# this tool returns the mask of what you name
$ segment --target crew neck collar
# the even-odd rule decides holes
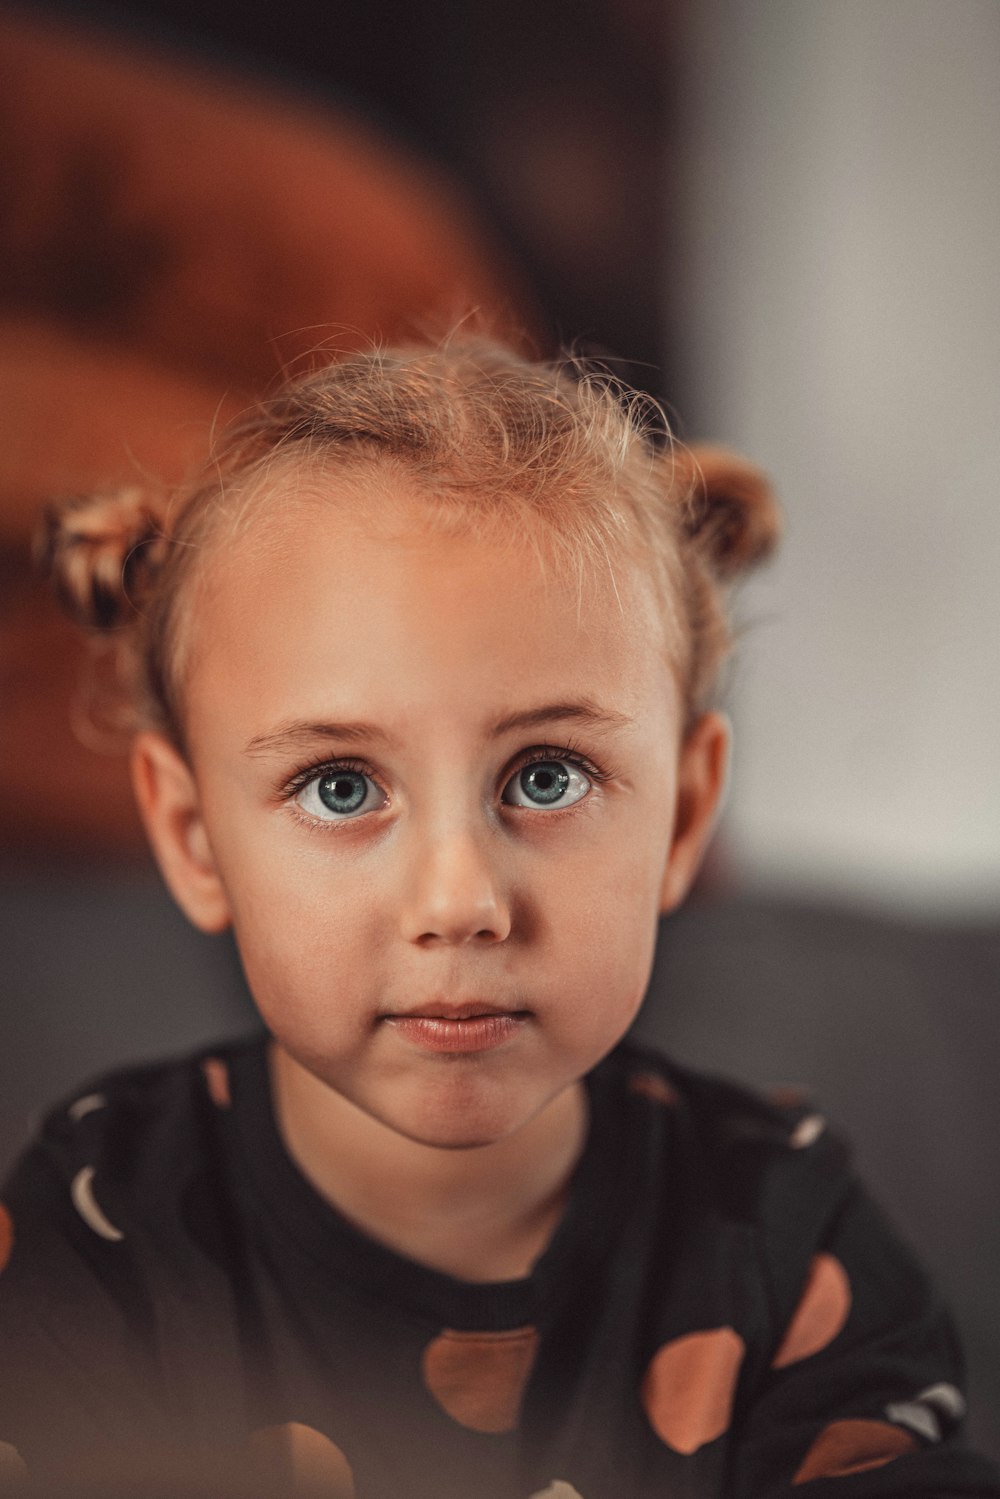
[[[636,1150],[627,1148],[627,1110],[621,1105],[620,1047],[586,1076],[589,1122],[584,1148],[570,1180],[566,1209],[550,1241],[528,1276],[512,1280],[480,1282],[465,1281],[406,1257],[356,1228],[306,1180],[286,1149],[277,1124],[267,1053],[268,1036],[264,1035],[230,1055],[232,1116],[241,1156],[239,1179],[247,1183],[251,1207],[260,1231],[293,1246],[309,1262],[314,1275],[346,1277],[360,1293],[460,1331],[504,1331],[539,1322],[552,1314],[571,1286],[597,1267],[609,1250],[639,1166]]]

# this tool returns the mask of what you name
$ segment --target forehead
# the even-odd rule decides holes
[[[226,702],[228,714],[248,719],[323,713],[334,707],[394,720],[405,733],[407,717],[432,707],[444,724],[494,718],[500,708],[571,696],[601,697],[609,706],[632,715],[671,703],[675,693],[655,591],[645,570],[625,560],[577,569],[521,524],[480,529],[457,523],[452,507],[438,509],[424,482],[388,465],[346,472],[272,471],[267,494],[251,495],[240,524],[212,548],[203,571],[185,693],[190,716],[201,720]]]

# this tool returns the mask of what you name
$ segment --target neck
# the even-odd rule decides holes
[[[447,1149],[412,1140],[365,1112],[305,1069],[274,1041],[269,1051],[276,1122],[291,1158],[318,1193],[361,1230],[405,1256],[464,1280],[483,1282],[524,1277],[546,1247],[564,1212],[570,1178],[582,1152],[587,1130],[586,1093],[577,1082],[549,1102],[541,1112],[504,1140],[465,1149]]]

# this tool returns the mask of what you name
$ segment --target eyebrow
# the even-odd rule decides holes
[[[377,725],[361,721],[339,722],[302,720],[281,725],[274,731],[254,736],[246,745],[246,754],[257,755],[306,747],[320,741],[347,743],[369,742],[388,746],[393,744],[393,737]],[[488,726],[487,738],[499,737],[519,729],[536,728],[559,722],[575,722],[595,732],[620,731],[634,726],[634,720],[614,710],[605,709],[588,699],[542,705],[504,715]]]
[[[391,743],[391,737],[375,725],[361,722],[296,721],[281,726],[274,731],[252,737],[245,747],[245,752],[252,755],[258,755],[307,747],[319,741],[331,741],[353,743],[362,741],[386,744]]]
[[[590,729],[598,731],[607,730],[617,731],[633,726],[634,721],[625,715],[614,710],[603,709],[589,699],[544,705],[506,715],[495,721],[490,728],[490,737],[496,737],[516,729],[540,727],[550,722],[567,721],[577,722]]]

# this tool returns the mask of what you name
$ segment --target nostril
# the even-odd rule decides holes
[[[400,910],[401,928],[408,940],[426,946],[439,942],[455,945],[491,945],[504,939],[510,931],[510,912],[496,870],[485,849],[479,847],[466,832],[461,837],[437,838],[415,842],[412,865],[407,869]]]

